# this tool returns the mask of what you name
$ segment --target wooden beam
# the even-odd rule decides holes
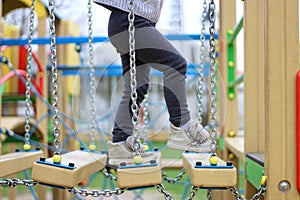
[[[34,162],[40,158],[43,154],[43,152],[41,151],[19,151],[21,152],[16,152],[3,155],[0,156],[0,169],[1,167],[0,173],[0,177],[5,177],[12,174],[23,171],[32,167]]]
[[[219,158],[216,165],[211,165],[209,161],[211,154],[209,153],[183,153],[183,164],[186,171],[190,178],[191,182],[194,186],[206,188],[223,188],[232,187],[237,184],[237,172],[234,166],[227,165],[227,163]]]
[[[299,63],[298,51],[299,41],[299,27],[298,0],[280,0],[276,1],[270,0],[265,0],[265,42],[265,67],[266,71],[265,76],[266,89],[265,87],[266,96],[265,100],[266,114],[266,133],[265,156],[265,172],[268,178],[267,183],[267,189],[266,200],[272,200],[274,199],[279,200],[299,199],[299,194],[296,185],[296,151],[295,147],[296,117],[296,101],[296,79],[295,79]],[[280,189],[280,186],[283,181],[287,186]]]
[[[61,155],[62,159],[61,163],[57,164],[53,163],[53,157],[45,160],[45,161],[41,160],[34,163],[32,173],[32,179],[38,182],[50,185],[58,186],[63,187],[74,187],[83,180],[89,177],[93,174],[105,167],[107,158],[105,154],[95,153],[85,151],[81,150],[77,150]],[[72,164],[69,163],[74,163],[74,168]]]
[[[154,153],[157,155],[155,163],[151,164],[147,163],[148,164],[134,165],[120,166],[117,171],[117,177],[118,187],[123,188],[135,188],[148,186],[152,186],[163,183],[162,182],[161,161],[161,153],[159,152]]]

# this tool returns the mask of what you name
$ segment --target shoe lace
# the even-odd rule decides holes
[[[205,130],[201,125],[196,122],[193,122],[187,130],[185,130],[185,132],[186,134],[191,141],[189,144],[189,145],[194,146],[198,146],[202,144],[208,140],[208,137],[203,133],[205,133],[204,130]]]

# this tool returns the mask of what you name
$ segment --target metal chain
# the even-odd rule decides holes
[[[34,186],[38,183],[32,180],[22,180],[15,178],[13,179],[6,179],[0,180],[0,186],[12,187],[11,188],[18,186],[16,185],[22,185],[30,187]]]
[[[108,172],[106,168],[105,167],[102,171],[102,172],[106,177],[115,181],[117,180],[117,177],[112,174]]]
[[[212,196],[211,197],[212,193],[212,192],[209,188],[207,191],[207,200],[211,200]]]
[[[262,185],[262,187],[261,185],[257,193],[253,195],[254,196],[250,199],[253,200],[260,200],[261,195],[265,193],[266,191],[266,185]]]
[[[177,174],[175,178],[172,178],[168,177],[168,176],[165,172],[163,168],[162,170],[162,176],[164,180],[171,184],[173,184],[181,180],[184,174],[186,173],[184,168],[182,168],[180,173]]]
[[[210,49],[209,53],[210,57],[210,103],[211,103],[210,107],[211,121],[210,120],[211,128],[210,135],[212,139],[211,147],[210,147],[212,152],[215,152],[217,148],[217,130],[216,126],[217,122],[216,113],[217,108],[216,105],[216,65],[215,66],[216,59],[215,50],[216,52],[216,47],[214,35],[215,35],[215,5],[214,0],[211,0],[209,4],[209,29],[210,37],[209,39]]]
[[[200,57],[200,65],[198,71],[199,75],[198,80],[198,96],[197,94],[198,103],[197,108],[198,106],[198,121],[201,125],[203,120],[202,118],[203,110],[202,111],[203,89],[204,76],[203,74],[205,59],[205,22],[207,5],[206,0],[204,0],[203,3],[202,22],[202,26],[200,40],[201,44],[200,49],[201,52]]]
[[[31,76],[32,56],[32,44],[34,29],[34,14],[35,0],[32,0],[30,8],[30,21],[28,39],[28,45],[27,64],[26,83],[26,93],[25,91],[26,98],[25,121],[25,128],[24,126],[25,132],[25,144],[30,144],[30,96],[31,80]]]
[[[229,188],[228,188],[234,197],[238,200],[244,200],[244,199],[235,187],[231,187]]]
[[[190,193],[190,197],[186,200],[193,200],[198,191],[199,187],[193,186],[192,187]]]
[[[136,155],[140,155],[140,145],[139,141],[137,125],[138,123],[138,115],[137,94],[136,90],[137,86],[136,75],[136,65],[135,44],[135,33],[134,18],[135,18],[133,10],[134,3],[133,0],[128,0],[128,11],[129,9],[128,17],[129,25],[128,29],[129,35],[129,47],[130,67],[130,73],[131,81],[130,79],[131,91],[131,97],[132,103],[131,107],[132,113],[133,133],[134,141],[133,147],[136,154]]]
[[[255,194],[253,196],[251,199],[252,200],[260,200],[261,195],[265,193],[266,191],[266,185],[262,185],[258,190],[259,191]],[[246,199],[242,197],[238,190],[234,187],[229,187],[231,188],[228,188],[234,197],[238,200],[246,200]]]
[[[171,195],[171,194],[167,192],[163,184],[159,184],[157,185],[156,186],[156,187],[159,192],[164,195],[164,199],[167,200],[173,200],[174,199]]]
[[[95,145],[95,126],[96,122],[95,105],[95,98],[96,93],[95,86],[95,77],[94,73],[95,69],[93,58],[93,38],[92,19],[92,5],[91,0],[88,0],[88,34],[89,52],[89,56],[90,76],[90,91],[91,99],[90,97],[91,111],[91,124],[90,141],[90,145]]]
[[[60,122],[59,109],[59,105],[58,98],[59,100],[58,89],[58,76],[56,48],[56,42],[55,23],[54,4],[54,0],[49,0],[48,6],[49,14],[50,34],[50,44],[51,54],[50,63],[52,67],[52,84],[53,112],[53,122],[54,126],[53,128],[54,142],[55,152],[53,153],[60,155],[60,139],[59,141],[60,134],[60,130],[59,126]]]
[[[143,110],[144,108],[143,124],[143,131],[141,137],[143,140],[144,144],[146,144],[148,139],[147,137],[148,127],[148,123],[149,123],[148,119],[149,115],[148,106],[149,106],[148,101],[148,94],[146,94],[143,101],[144,104],[142,105],[144,105]]]
[[[83,197],[91,196],[94,197],[98,197],[102,196],[107,197],[111,197],[113,195],[120,195],[124,193],[125,189],[116,188],[115,190],[109,190],[107,189],[102,191],[98,190],[92,190],[90,191],[86,189],[78,189],[74,187],[72,188],[68,188],[68,191],[73,194],[75,195],[79,195]]]

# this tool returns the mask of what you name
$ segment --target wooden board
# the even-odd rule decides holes
[[[118,180],[117,180],[119,189],[120,188],[134,188],[150,186],[156,185],[162,183],[161,160],[161,153],[159,152],[154,153],[157,155],[156,165],[147,164],[137,165],[131,165],[124,167],[119,167],[117,171]]]
[[[235,186],[237,183],[237,171],[234,166],[230,167],[227,166],[227,163],[219,158],[217,166],[211,166],[209,162],[209,157],[210,159],[211,154],[207,153],[183,153],[183,165],[186,171],[190,178],[191,182],[194,186],[206,188],[225,188]],[[200,162],[198,161],[202,162],[202,167],[196,167],[196,162]]]
[[[241,159],[244,160],[244,137],[225,137],[224,141],[225,143],[225,147],[236,156]]]
[[[40,158],[43,154],[43,152],[41,151],[30,151],[22,152],[24,151],[20,152],[16,152],[3,155],[0,156],[0,178],[5,177],[9,175],[17,173],[30,168],[32,167],[34,162]]]
[[[79,150],[73,151],[62,155],[62,160],[60,165],[58,164],[50,165],[49,163],[53,164],[52,158],[46,159],[46,163],[44,162],[35,162],[33,166],[32,175],[32,179],[38,182],[51,185],[63,187],[74,187],[83,180],[89,177],[93,174],[105,167],[107,158],[106,154],[95,153],[84,151]],[[71,168],[62,168],[69,165],[69,163],[74,163],[74,168],[70,167]]]

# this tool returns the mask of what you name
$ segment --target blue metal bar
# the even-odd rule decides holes
[[[74,44],[88,43],[88,37],[56,37],[56,44],[65,44],[76,43]],[[28,39],[21,38],[17,39],[7,38],[1,38],[0,41],[0,46],[8,45],[6,46],[27,45],[28,43]],[[200,40],[200,35],[194,34],[167,34],[169,35],[165,35],[167,39],[172,40]],[[50,44],[50,38],[46,37],[47,38],[34,38],[32,42],[33,44],[42,45]],[[100,36],[92,38],[94,43],[103,42],[108,42],[110,38],[106,37],[98,37]],[[209,35],[207,33],[204,38],[209,39]],[[218,39],[218,35],[216,33],[215,38]]]

